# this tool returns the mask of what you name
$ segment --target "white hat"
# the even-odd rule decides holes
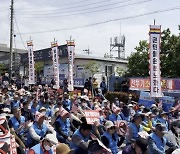
[[[105,124],[105,126],[106,130],[114,126],[115,126],[112,121],[107,121]]]
[[[156,108],[158,107],[154,104],[152,104],[150,108]]]
[[[129,104],[128,107],[133,107],[133,105],[131,104]]]
[[[59,108],[55,108],[54,110],[54,114],[57,114],[55,113],[59,112],[60,109]]]
[[[47,134],[44,139],[50,142],[51,144],[56,145],[58,144],[58,141],[55,135],[53,134]]]

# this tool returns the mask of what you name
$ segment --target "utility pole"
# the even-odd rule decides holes
[[[14,8],[14,0],[11,0],[11,8],[10,6],[11,13],[10,20],[11,18],[10,25],[10,45],[9,60],[9,76],[11,80],[12,74],[12,70],[13,56],[13,40],[14,26],[13,22]]]

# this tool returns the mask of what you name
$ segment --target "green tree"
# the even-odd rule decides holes
[[[140,41],[138,46],[135,47],[135,49],[137,52],[131,54],[131,55],[128,59],[128,66],[127,64],[128,69],[126,73],[126,76],[143,76],[141,77],[147,76],[149,75],[148,64],[148,44],[146,40],[142,40],[144,41]]]
[[[92,61],[90,62],[85,65],[84,64],[84,69],[89,73],[91,77],[94,77],[95,74],[99,72],[99,65],[94,61]]]
[[[4,64],[0,64],[0,74],[4,72],[5,66]]]
[[[37,79],[39,79],[39,75],[43,72],[44,64],[43,62],[35,62],[34,68],[35,66],[35,71]]]
[[[116,70],[116,74],[117,72],[118,76],[123,76],[125,74],[125,70],[121,68],[117,67]]]

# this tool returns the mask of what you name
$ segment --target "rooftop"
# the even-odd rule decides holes
[[[128,60],[126,59],[122,59],[110,58],[98,57],[89,55],[75,54],[75,58],[78,59],[89,59],[103,61],[115,62],[120,63],[118,62],[124,63],[128,63]]]
[[[0,52],[9,52],[10,50],[10,48],[6,45],[8,44],[0,44]],[[23,49],[17,49],[13,48],[14,51],[21,54],[22,53],[27,53],[27,51]]]

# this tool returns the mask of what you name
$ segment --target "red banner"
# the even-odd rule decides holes
[[[150,89],[150,79],[146,78],[130,78],[130,82],[129,87],[130,90],[144,90],[149,91]],[[161,82],[161,86],[163,91],[175,91],[179,90],[177,84],[178,86],[178,84],[180,81],[180,79],[162,79]]]

